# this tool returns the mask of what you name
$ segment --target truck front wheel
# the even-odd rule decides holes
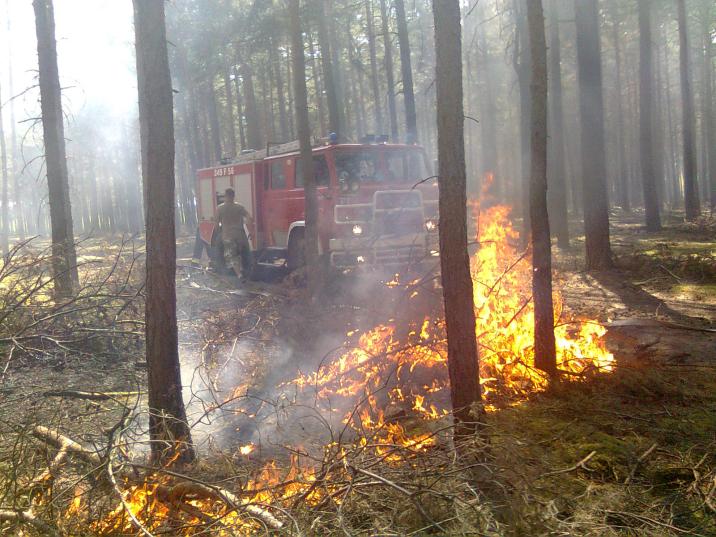
[[[293,271],[304,266],[305,264],[305,237],[304,230],[298,229],[291,233],[288,243],[287,254],[287,267],[289,271]]]

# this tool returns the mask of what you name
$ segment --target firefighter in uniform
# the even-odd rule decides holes
[[[235,273],[243,280],[249,276],[252,264],[250,243],[244,227],[245,220],[250,226],[253,221],[252,217],[242,205],[235,202],[235,191],[228,187],[225,191],[224,202],[217,209],[216,221],[220,228],[225,257],[228,258],[228,265],[233,268]]]

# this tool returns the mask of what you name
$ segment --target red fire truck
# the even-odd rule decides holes
[[[430,165],[423,148],[415,145],[392,144],[368,139],[359,144],[325,143],[312,148],[319,203],[319,251],[334,267],[345,268],[368,265],[407,264],[425,259],[435,247],[437,208],[437,184],[430,171]],[[291,270],[302,266],[305,222],[305,203],[298,143],[271,145],[265,150],[250,152],[214,167],[198,170],[197,185],[199,228],[197,232],[198,255],[205,249],[216,267],[223,267],[223,252],[218,229],[214,222],[217,206],[222,203],[225,189],[230,186],[235,190],[236,198],[254,217],[253,229],[247,229],[257,266],[286,267]]]

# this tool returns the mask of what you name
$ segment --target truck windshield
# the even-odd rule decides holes
[[[428,176],[424,161],[423,154],[418,150],[404,149],[388,150],[384,151],[385,159],[381,163],[380,158],[381,151],[374,149],[343,151],[337,152],[335,156],[336,173],[339,183],[359,182],[380,183],[397,183],[416,182]]]
[[[416,183],[427,178],[430,175],[426,167],[423,154],[417,150],[392,150],[386,151],[385,156],[387,173],[391,180],[396,180],[400,182],[405,182]]]
[[[378,152],[374,150],[362,150],[364,151],[336,152],[335,159],[336,172],[339,183],[346,183],[355,181],[360,182],[372,182],[384,180],[381,176],[378,164]]]

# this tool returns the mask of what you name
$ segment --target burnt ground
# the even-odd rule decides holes
[[[581,238],[576,236],[572,250],[556,253],[556,263],[566,311],[611,325],[606,339],[619,364],[617,374],[582,388],[563,386],[489,419],[506,468],[502,475],[509,488],[526,479],[536,488],[506,502],[513,508],[496,516],[505,523],[505,535],[544,534],[567,529],[574,535],[617,535],[624,527],[629,535],[716,535],[704,517],[714,501],[714,446],[716,442],[716,364],[716,238],[713,221],[690,227],[673,220],[659,234],[642,231],[638,215],[619,215],[612,230],[617,269],[602,274],[581,271]],[[242,474],[221,478],[239,486],[247,471],[282,453],[284,443],[315,443],[314,430],[303,426],[313,411],[297,415],[291,409],[297,401],[290,389],[276,387],[301,371],[312,371],[361,331],[387,320],[433,312],[439,293],[432,278],[423,279],[417,304],[403,286],[385,287],[394,274],[340,276],[329,281],[330,296],[317,306],[309,303],[290,279],[282,282],[253,282],[237,287],[234,281],[189,265],[190,239],[181,244],[177,281],[181,355],[189,413],[204,464],[225,458],[244,465]],[[44,361],[14,360],[4,371],[0,385],[0,420],[5,453],[24,423],[55,425],[86,445],[104,446],[108,430],[117,423],[124,411],[114,402],[128,403],[141,415],[142,399],[133,394],[117,396],[115,401],[91,401],[47,395],[48,391],[142,392],[144,373],[141,338],[129,336],[111,353],[74,355],[70,353]],[[143,427],[141,418],[128,434],[135,437],[140,453]],[[260,447],[247,458],[237,449],[250,441]],[[233,394],[241,407],[224,406],[230,412],[216,411]],[[86,246],[90,252],[108,250],[100,242]],[[569,469],[594,450],[589,464]],[[221,477],[221,469],[211,466],[207,473]],[[549,514],[534,512],[530,504],[542,506]],[[584,494],[591,498],[588,508],[579,501]],[[0,460],[0,470],[9,467],[7,457]],[[518,439],[506,446],[500,438]],[[0,524],[0,534],[12,533]],[[415,279],[403,275],[402,284]]]

